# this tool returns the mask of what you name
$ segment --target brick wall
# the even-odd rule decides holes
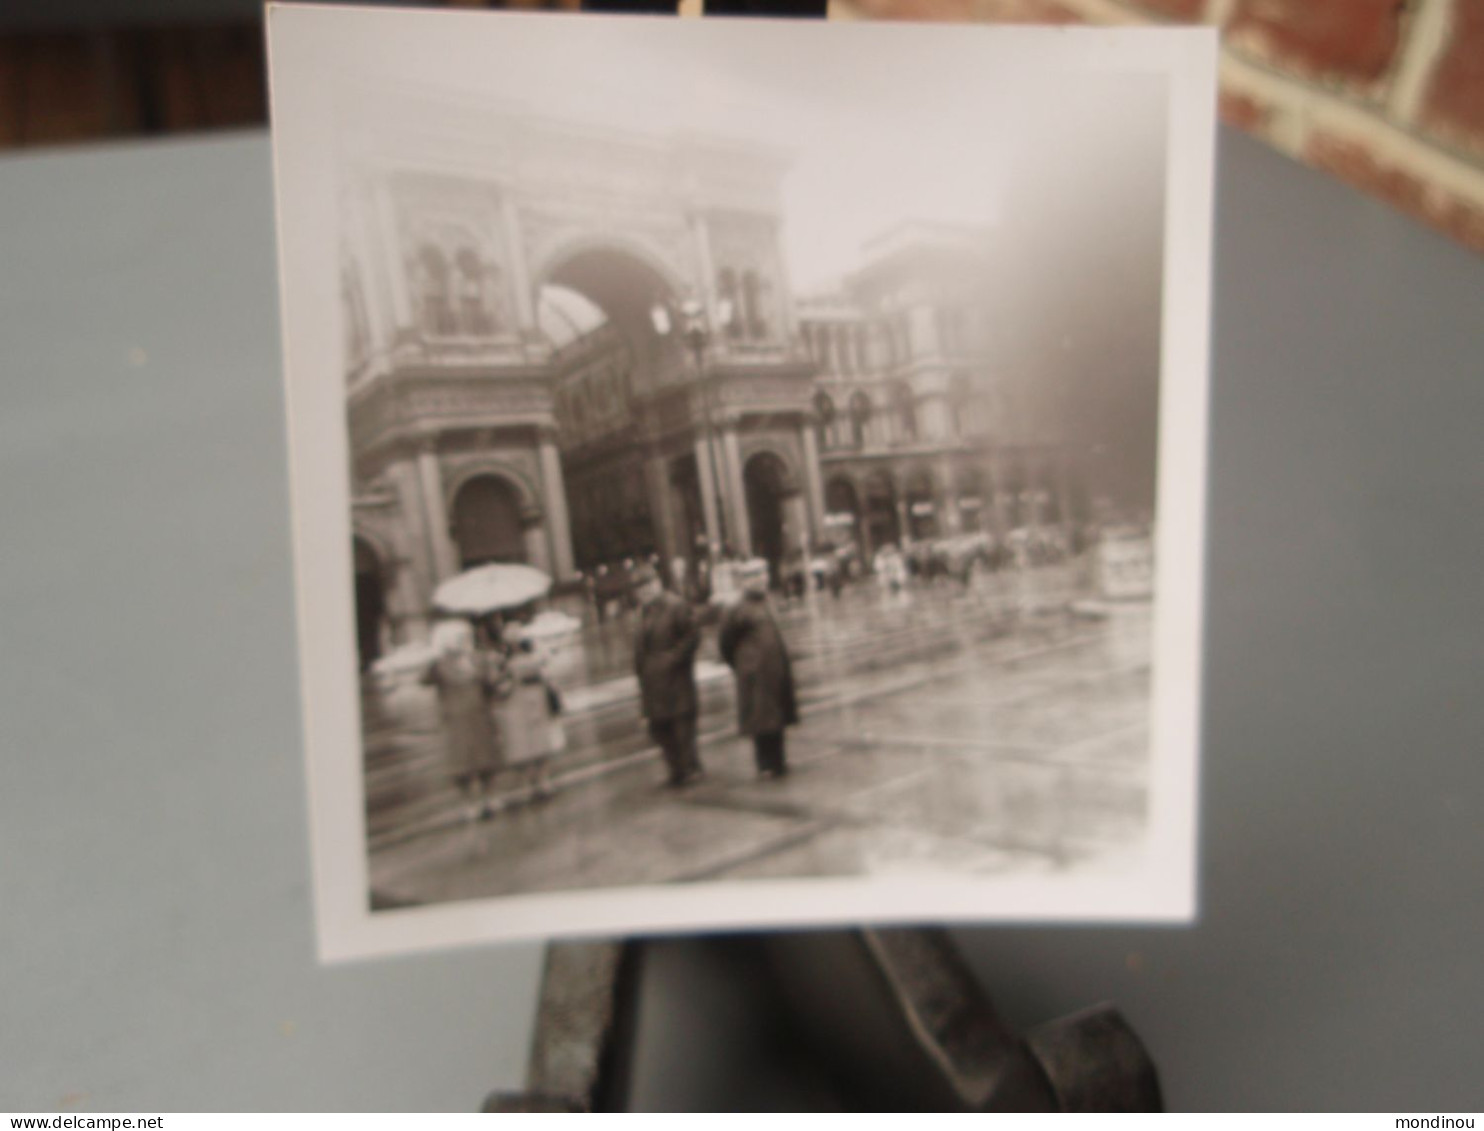
[[[1340,177],[1484,253],[1484,0],[832,0],[831,15],[849,18],[1122,24],[1198,22],[1220,26],[1223,38],[1220,111],[1223,119],[1302,161]]]
[[[169,27],[0,36],[0,149],[89,141],[107,138],[255,125],[266,121],[267,100],[261,30],[254,24],[215,26]]]

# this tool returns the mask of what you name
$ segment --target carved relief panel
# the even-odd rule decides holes
[[[414,329],[423,340],[488,339],[514,334],[514,275],[504,243],[498,192],[492,185],[418,175],[396,179],[392,187],[398,235],[400,263],[409,296]]]

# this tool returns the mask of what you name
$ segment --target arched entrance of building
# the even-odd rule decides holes
[[[465,569],[492,562],[526,562],[526,550],[519,492],[509,480],[497,474],[481,474],[471,478],[460,487],[453,503],[453,533],[459,551],[461,567]]]
[[[859,496],[853,483],[845,476],[836,476],[827,483],[825,490],[825,526],[830,541],[837,547],[850,547],[863,564],[868,560],[873,549],[864,542],[865,533]]]
[[[888,471],[878,470],[870,475],[864,482],[864,522],[867,538],[874,551],[888,545],[900,546],[902,534],[897,511],[895,483]]]
[[[755,554],[768,560],[771,580],[774,585],[781,584],[781,566],[785,550],[784,499],[789,493],[787,468],[779,457],[769,452],[761,452],[749,458],[744,468],[744,482],[750,530]]]
[[[660,552],[667,560],[682,548],[662,540],[669,525],[662,520],[676,511],[667,474],[652,478],[644,472],[644,453],[622,437],[637,423],[635,401],[689,376],[684,345],[673,320],[666,328],[654,311],[675,309],[675,288],[660,261],[619,241],[573,241],[539,270],[537,298],[543,332],[570,361],[558,392],[558,403],[567,406],[580,452],[564,454],[562,471],[571,511],[585,516],[577,562],[585,568]],[[593,506],[573,506],[574,499],[590,501]]]
[[[385,581],[382,562],[374,547],[366,539],[355,536],[352,544],[355,582],[355,602],[359,667],[363,673],[383,654],[382,636],[386,613]]]

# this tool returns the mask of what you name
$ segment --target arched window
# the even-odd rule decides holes
[[[470,336],[484,336],[493,332],[495,328],[491,307],[490,273],[472,248],[464,247],[457,253],[458,327],[460,333]]]
[[[892,408],[897,418],[901,439],[912,441],[918,439],[918,425],[915,398],[909,386],[904,382],[897,382],[892,386],[891,395]]]
[[[866,430],[872,414],[872,406],[869,398],[863,391],[858,391],[850,398],[850,413],[853,447],[858,448],[864,448],[866,440]]]

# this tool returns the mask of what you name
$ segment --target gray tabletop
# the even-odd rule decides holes
[[[268,148],[256,134],[224,140],[95,150],[0,161],[0,913],[0,1109],[474,1109],[488,1089],[520,1082],[540,961],[537,947],[499,947],[321,970],[314,960],[294,634]],[[1200,924],[1192,929],[983,929],[959,937],[1009,1018],[1025,1025],[1108,997],[1122,1004],[1157,1056],[1172,1107],[1453,1110],[1480,1106],[1484,951],[1484,389],[1478,353],[1484,262],[1373,203],[1235,135],[1222,137],[1217,261]],[[635,1098],[654,1108],[705,1103],[726,1049],[678,1055],[686,1019],[653,1006]],[[673,966],[655,994],[685,983]]]

